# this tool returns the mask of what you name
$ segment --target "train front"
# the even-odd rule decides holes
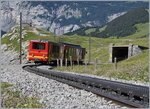
[[[48,62],[48,41],[33,40],[30,41],[29,49],[28,60],[29,62],[40,63],[44,63]]]

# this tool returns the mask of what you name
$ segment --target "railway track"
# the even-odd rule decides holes
[[[116,101],[127,105],[132,107],[141,108],[148,108],[149,106],[149,87],[137,85],[130,84],[113,81],[102,79],[91,77],[83,76],[74,74],[64,73],[56,71],[48,70],[38,68],[36,67],[40,65],[27,65],[23,66],[24,71],[25,70],[39,75],[42,76],[56,80],[81,89],[85,89],[86,90],[94,93],[98,95],[103,96]]]

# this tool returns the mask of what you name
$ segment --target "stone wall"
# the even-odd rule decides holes
[[[133,52],[132,56],[136,55],[142,52],[142,50],[138,45],[134,45],[133,48]]]

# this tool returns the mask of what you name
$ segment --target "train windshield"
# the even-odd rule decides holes
[[[32,47],[32,49],[45,50],[45,43],[41,43],[33,42]]]

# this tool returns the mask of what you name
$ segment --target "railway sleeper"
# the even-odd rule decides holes
[[[81,79],[78,79],[78,80],[74,78],[72,79],[71,77],[67,76],[62,76],[55,73],[55,74],[51,76],[58,78],[61,78],[72,81],[73,80],[75,82],[77,82],[87,85],[88,82],[88,86],[93,87],[93,88],[96,87],[98,88],[100,86],[95,85],[97,84],[93,82],[91,84],[89,81],[85,83],[84,81],[83,83]],[[125,88],[120,88],[119,91],[117,87],[117,92],[120,96],[122,92],[122,95],[126,95],[124,94],[128,95],[125,93],[129,93],[129,97],[132,98],[133,98],[133,95],[137,98],[140,99],[141,95],[139,98],[137,95],[139,95],[139,93],[136,95],[136,92],[133,93],[133,90],[131,95],[131,92],[125,90],[126,86]],[[106,83],[102,84],[107,87],[104,88],[103,86],[102,90],[108,91],[108,92],[112,90],[116,90],[114,89],[116,88],[113,89],[112,86],[106,86]],[[143,101],[149,101],[147,95],[143,95],[145,100]],[[35,73],[36,72],[40,72],[40,70],[38,69],[36,69],[34,67],[32,70],[33,72],[33,69],[34,69]]]

